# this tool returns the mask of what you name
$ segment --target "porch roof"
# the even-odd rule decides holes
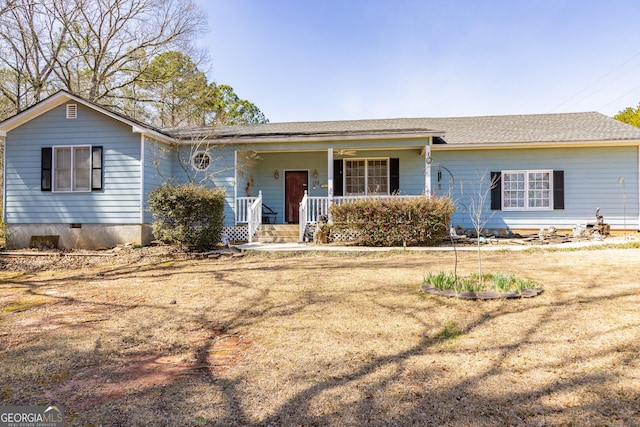
[[[597,112],[576,113],[462,117],[436,118],[410,118],[274,123],[179,129],[170,132],[176,139],[203,138],[225,142],[240,141],[267,142],[287,140],[307,140],[369,138],[413,138],[423,136],[441,137],[448,146],[461,146],[499,144],[585,142],[640,141],[640,129],[621,122]]]

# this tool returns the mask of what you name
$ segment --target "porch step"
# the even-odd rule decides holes
[[[256,242],[271,243],[297,243],[299,240],[299,226],[296,224],[262,224],[258,230],[253,240]]]

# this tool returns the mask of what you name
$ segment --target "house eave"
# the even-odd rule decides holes
[[[390,132],[381,134],[341,134],[323,135],[319,134],[305,135],[259,136],[246,136],[215,138],[198,137],[188,138],[176,138],[177,142],[183,144],[191,144],[195,142],[201,143],[226,144],[257,144],[280,143],[320,142],[324,142],[382,140],[396,139],[401,140],[411,140],[426,139],[436,137],[445,137],[445,132],[405,133],[396,133]]]
[[[571,147],[571,148],[600,146],[604,147],[619,146],[640,146],[640,140],[599,140],[595,141],[560,141],[538,142],[499,143],[482,143],[464,144],[464,143],[440,145],[433,145],[431,150],[438,151],[474,150],[520,149],[525,148],[562,148]]]
[[[77,101],[71,95],[65,92],[59,92],[55,94],[35,105],[7,119],[0,123],[0,132],[6,133],[26,123],[60,105],[71,100]]]
[[[146,137],[160,141],[166,143],[171,144],[176,142],[174,138],[168,137],[168,136],[152,130],[150,129],[143,128],[139,126],[132,126],[132,132],[140,134]]]
[[[140,133],[168,143],[175,142],[173,138],[167,135],[135,122],[86,100],[65,91],[60,91],[37,104],[0,123],[0,136],[6,136],[6,133],[11,131],[53,109],[70,101],[80,104],[131,127],[133,133]]]

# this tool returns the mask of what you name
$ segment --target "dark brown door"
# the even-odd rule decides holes
[[[290,223],[299,223],[299,204],[304,196],[304,191],[307,190],[308,182],[308,171],[285,171],[285,222]]]

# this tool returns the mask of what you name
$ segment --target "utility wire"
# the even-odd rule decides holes
[[[640,89],[640,84],[632,89],[626,92],[620,96],[608,103],[598,108],[598,110],[601,110],[617,101],[621,99],[627,95],[639,89]]]
[[[600,92],[620,79],[626,75],[640,67],[640,63],[633,67],[623,73],[619,75],[615,78],[602,86],[588,95],[574,102],[566,107],[569,109],[573,108],[574,106],[583,102],[589,98]],[[621,98],[616,98],[617,100]],[[624,96],[627,94],[623,95]]]
[[[562,106],[599,83],[613,73],[636,58],[640,56],[640,51],[625,61],[617,66],[613,69],[592,83],[587,86],[568,98],[564,101],[553,108],[550,112],[553,112],[557,110]]]

